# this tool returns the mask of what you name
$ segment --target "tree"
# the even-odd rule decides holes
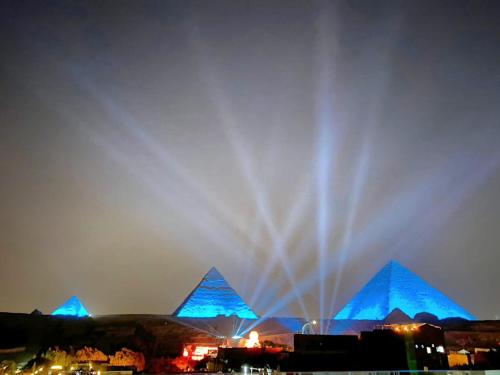
[[[74,360],[73,356],[58,347],[53,348],[55,349],[50,348],[45,354],[44,357],[45,358],[49,360],[55,365],[59,365],[63,367],[63,368],[68,367],[69,367]]]
[[[12,361],[5,360],[0,363],[0,375],[14,375],[16,371],[16,363],[13,361]]]
[[[145,366],[145,359],[143,354],[139,352],[135,352],[131,350],[126,348],[122,348],[122,350],[117,352],[113,355],[109,357],[109,361],[110,365],[115,366],[124,366],[135,367],[136,371],[140,372],[144,370]]]
[[[101,351],[96,348],[89,347],[85,347],[77,351],[75,357],[77,362],[105,362],[108,360],[108,356],[106,355]]]

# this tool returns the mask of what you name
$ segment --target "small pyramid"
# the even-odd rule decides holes
[[[211,318],[223,315],[227,317],[235,315],[240,318],[247,319],[258,319],[257,315],[253,312],[243,300],[218,271],[213,266],[202,279],[200,282],[173,314],[178,317],[205,318]]]
[[[31,315],[35,315],[40,316],[44,314],[40,311],[40,310],[36,309],[34,310],[29,314]]]
[[[81,302],[76,296],[72,296],[72,297],[52,313],[52,315],[59,315],[79,317],[86,317],[90,316],[90,315]]]
[[[440,319],[451,317],[459,317],[471,320],[475,319],[475,317],[411,271],[396,261],[391,261],[384,266],[354,297],[335,317],[335,319],[382,320],[388,316],[394,309],[398,308],[413,319],[416,314],[424,312],[434,314]]]
[[[399,308],[395,308],[385,317],[384,322],[386,324],[398,324],[409,323],[413,321],[411,318],[400,309]]]

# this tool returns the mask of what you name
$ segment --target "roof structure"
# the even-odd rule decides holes
[[[202,279],[200,282],[173,314],[178,317],[197,318],[211,318],[219,316],[235,316],[245,319],[257,319],[258,317],[249,307],[218,271],[213,266]]]
[[[90,315],[76,295],[72,297],[52,313],[53,316],[58,315],[78,317],[86,317]]]
[[[351,301],[338,312],[334,319],[381,320],[385,319],[396,307],[412,318],[418,313],[425,312],[433,314],[440,319],[456,317],[472,320],[476,318],[417,275],[396,261],[390,261],[357,293]]]

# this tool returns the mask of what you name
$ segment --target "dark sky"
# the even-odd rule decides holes
[[[499,281],[500,249],[500,13],[499,1],[101,1],[2,1],[0,8],[0,311],[28,312],[36,308],[48,313],[75,293],[92,313],[171,313],[210,267],[215,265],[259,314],[327,316],[336,311],[389,259],[397,259],[477,316],[486,319],[500,315]]]

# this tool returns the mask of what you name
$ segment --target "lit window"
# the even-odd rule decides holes
[[[436,349],[436,351],[440,353],[444,353],[444,347],[442,346],[437,346]]]
[[[426,347],[427,353],[430,354],[431,354],[431,348],[430,347]]]

